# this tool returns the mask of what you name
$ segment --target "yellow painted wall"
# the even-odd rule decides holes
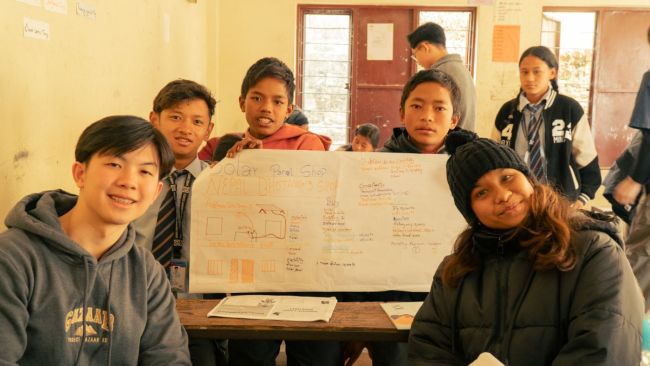
[[[13,0],[0,0],[0,44],[3,50],[0,60],[0,113],[2,117],[0,139],[0,217],[4,218],[8,210],[24,195],[48,189],[63,188],[72,192],[77,192],[70,175],[76,140],[85,126],[105,116],[113,114],[131,114],[147,117],[154,97],[160,88],[170,80],[181,77],[195,80],[216,91],[219,64],[216,49],[218,33],[219,5],[218,0],[199,0],[195,3],[185,0],[82,0],[95,7],[97,17],[93,20],[76,15],[76,0],[68,0],[68,14],[58,14]],[[50,23],[50,40],[46,41],[22,37],[24,17]],[[169,41],[165,42],[163,28],[164,14],[169,16]]]
[[[185,0],[82,0],[95,6],[97,15],[95,21],[75,15],[76,0],[68,0],[68,12],[65,16],[13,0],[0,0],[0,44],[4,48],[0,60],[0,111],[2,118],[0,141],[0,217],[4,217],[17,200],[30,193],[59,187],[75,192],[70,173],[75,142],[83,128],[93,121],[111,114],[134,114],[146,117],[156,92],[167,82],[180,77],[193,79],[208,86],[221,102],[217,105],[215,134],[244,130],[246,124],[237,104],[241,82],[247,68],[256,60],[265,56],[276,56],[295,68],[295,47],[298,0],[245,0],[239,1],[199,0],[195,3]],[[517,91],[518,81],[516,65],[491,62],[491,30],[493,25],[494,5],[480,5],[477,12],[477,36],[476,79],[478,95],[479,133],[487,135],[497,108]],[[521,17],[521,50],[538,43],[542,6],[596,6],[650,8],[647,0],[522,0],[524,13]],[[309,4],[342,4],[428,6],[467,6],[468,0],[443,1],[371,0],[313,0]],[[22,37],[24,17],[50,23],[50,41],[36,40]],[[163,20],[166,13],[170,18],[169,43],[164,41]]]

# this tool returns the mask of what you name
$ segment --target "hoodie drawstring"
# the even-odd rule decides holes
[[[85,344],[86,332],[86,320],[88,285],[89,269],[88,263],[88,259],[84,256],[83,258],[85,274],[84,283],[84,289],[82,305],[82,336],[77,356],[74,364],[77,365],[79,361],[81,355]]]
[[[115,262],[111,260],[111,267],[109,277],[109,281],[108,294],[106,308],[106,313],[110,320],[111,294],[112,288],[113,271]],[[107,365],[111,366],[112,346],[112,335],[115,329],[109,326],[110,331],[109,333],[108,350]]]

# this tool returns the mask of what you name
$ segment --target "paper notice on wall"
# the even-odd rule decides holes
[[[393,60],[393,23],[369,23],[367,26],[367,60]]]
[[[44,1],[43,5],[45,9],[51,12],[53,12],[63,14],[67,14],[68,6],[67,0],[42,0]]]
[[[76,4],[76,14],[83,17],[94,20],[96,19],[96,9],[94,5],[92,4],[81,1],[77,1]]]
[[[225,159],[215,166],[204,170],[193,185],[191,208],[190,292],[217,293],[304,291],[373,291],[396,290],[427,292],[438,264],[451,250],[452,244],[466,224],[454,205],[447,183],[445,165],[448,155],[433,155],[381,153],[341,153],[308,151],[244,150],[233,159]]]
[[[492,60],[496,62],[517,62],[519,55],[520,31],[520,25],[494,25],[493,30],[493,39]]]
[[[41,6],[41,0],[15,0],[17,1],[21,3],[22,3],[34,6]]]
[[[23,37],[44,40],[49,40],[50,36],[50,27],[49,23],[28,18],[24,18]]]
[[[522,22],[523,5],[521,0],[496,0],[494,12],[494,23],[521,24]]]

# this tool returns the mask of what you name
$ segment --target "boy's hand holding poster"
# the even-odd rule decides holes
[[[442,258],[451,252],[453,241],[466,224],[454,206],[446,179],[446,155],[437,155],[260,150],[244,150],[233,159],[225,159],[199,176],[193,186],[190,258],[190,291],[202,293],[218,292],[305,291],[369,291],[400,290],[425,292],[429,290],[433,275]]]

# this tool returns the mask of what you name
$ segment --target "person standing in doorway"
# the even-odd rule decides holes
[[[447,51],[446,44],[446,38],[444,30],[441,26],[435,23],[429,22],[420,26],[407,36],[408,41],[410,45],[413,59],[421,66],[426,69],[438,69],[448,74],[458,87],[460,92],[459,120],[458,127],[475,132],[476,106],[476,92],[473,79],[471,75],[458,54],[451,54]]]

